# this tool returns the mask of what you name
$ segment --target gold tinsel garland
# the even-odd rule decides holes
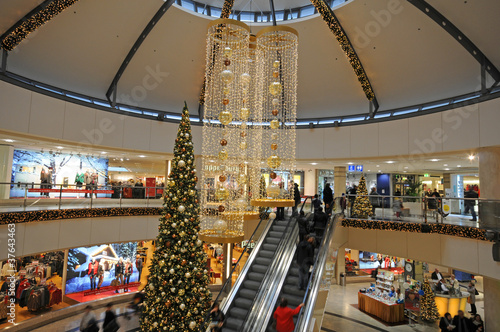
[[[320,14],[336,38],[349,61],[357,77],[368,100],[372,101],[375,96],[371,85],[358,57],[340,23],[332,11],[324,1],[314,0],[310,0]]]
[[[103,208],[81,209],[46,210],[19,212],[0,213],[0,225],[15,223],[36,222],[41,221],[65,219],[88,218],[102,217],[125,216],[157,215],[162,215],[162,208],[149,208],[137,207],[135,208]]]
[[[342,227],[350,227],[363,229],[376,230],[398,231],[405,232],[430,233],[455,236],[480,240],[487,241],[485,234],[486,230],[472,227],[443,224],[423,224],[419,223],[386,221],[373,220],[349,219],[342,220]]]
[[[31,33],[60,13],[78,1],[79,0],[56,0],[43,7],[40,4],[40,10],[33,13],[28,17],[22,21],[23,22],[1,40],[1,47],[8,51],[12,50],[24,40]]]

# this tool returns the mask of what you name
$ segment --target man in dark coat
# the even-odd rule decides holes
[[[306,234],[308,234],[307,226],[308,222],[306,217],[304,211],[300,211],[299,216],[297,220],[299,229],[299,242],[303,240]]]
[[[299,266],[299,284],[298,286],[299,290],[304,290],[307,286],[310,266],[313,265],[314,249],[312,243],[314,242],[314,238],[309,236],[310,235],[305,235],[304,239],[298,244],[297,253],[297,262]]]
[[[471,322],[469,319],[464,316],[464,312],[461,310],[459,310],[457,315],[453,318],[453,323],[452,323],[455,327],[456,328],[452,331],[463,332],[471,332],[473,331],[472,327]]]
[[[314,214],[314,218],[313,218],[315,230],[315,232],[318,237],[322,237],[327,223],[328,217],[321,207],[319,207],[317,211]]]
[[[323,192],[323,199],[325,206],[325,208],[326,210],[331,209],[331,208],[333,204],[333,192],[330,186],[330,184],[326,183]]]
[[[297,209],[301,202],[301,198],[300,191],[299,187],[297,183],[294,183],[294,197],[295,205],[292,209],[292,215],[294,215],[294,217],[297,213]]]
[[[469,200],[465,200],[464,205],[465,205],[464,214],[466,214],[470,211],[472,215],[472,217],[471,221],[477,221],[477,219],[475,209],[476,199],[479,197],[477,192],[475,191],[474,190],[472,186],[470,186],[468,191],[464,193],[466,194],[463,196]]]

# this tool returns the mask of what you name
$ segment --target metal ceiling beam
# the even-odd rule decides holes
[[[166,0],[159,9],[144,29],[132,47],[123,61],[112,81],[106,93],[107,100],[112,106],[112,107],[116,106],[116,102],[117,88],[118,82],[126,69],[128,65],[143,42],[161,18],[167,11],[176,0]],[[113,94],[113,100],[110,99]]]
[[[379,108],[379,104],[372,86],[361,62],[354,48],[340,22],[334,13],[330,5],[324,0],[311,0],[311,2],[319,13],[334,35],[339,43],[343,51],[347,57],[359,81],[366,96],[370,103],[369,106],[369,114],[372,119],[375,116]]]
[[[274,4],[274,0],[269,0],[270,4],[271,11],[271,15],[273,26],[276,26],[277,25],[276,21],[276,17]]]
[[[48,5],[57,0],[45,0],[40,4],[33,9],[2,34],[0,37],[0,47],[3,47],[3,40],[20,26],[28,19],[35,15],[40,11],[46,8]]]
[[[500,72],[493,64],[477,46],[451,22],[443,15],[433,7],[423,0],[406,0],[434,21],[446,31],[463,46],[490,75],[494,79],[496,83],[500,81]]]

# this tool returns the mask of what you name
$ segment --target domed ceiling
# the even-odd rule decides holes
[[[415,5],[416,1],[394,0],[351,0],[334,7],[334,12],[355,49],[370,81],[380,107],[378,112],[452,97],[481,90],[481,67],[477,60],[450,34]],[[8,52],[6,71],[43,83],[103,100],[114,77],[137,39],[165,1],[158,0],[80,0],[38,29],[12,51]],[[146,37],[126,68],[117,85],[117,102],[125,104],[180,114],[185,99],[191,109],[197,110],[205,69],[205,41],[208,22],[214,18],[174,4],[166,12]],[[335,37],[318,13],[302,18],[278,22],[292,27],[299,32],[298,97],[298,119],[327,118],[369,113],[369,104],[353,70]],[[451,22],[480,49],[496,68],[500,68],[500,51],[497,34],[500,29],[500,2],[493,0],[474,1],[428,0],[429,4]],[[0,35],[5,32],[41,2],[36,0],[5,0],[0,2]],[[241,1],[235,0],[234,11],[269,12],[269,1]],[[285,10],[311,5],[308,1],[299,0],[289,1],[275,1],[275,10]],[[271,23],[250,22],[252,34]],[[206,4],[221,8],[224,1],[206,0]],[[490,87],[495,81],[486,73],[486,86]]]

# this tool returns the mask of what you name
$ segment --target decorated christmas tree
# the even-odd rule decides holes
[[[436,303],[434,294],[429,283],[427,279],[423,282],[423,287],[424,295],[420,299],[420,312],[422,320],[433,322],[439,319],[439,315]]]
[[[209,279],[206,264],[207,258],[202,246],[202,242],[198,237],[200,212],[196,186],[197,180],[194,162],[193,148],[188,108],[184,106],[182,117],[175,142],[173,163],[167,186],[163,211],[159,227],[159,234],[156,241],[156,248],[151,262],[149,279],[146,288],[145,305],[141,321],[141,330],[145,332],[156,331],[172,331],[176,332],[198,330],[203,322],[205,315],[211,304],[211,294],[208,288]]]
[[[369,200],[365,178],[362,174],[357,190],[357,195],[354,202],[353,209],[353,216],[360,218],[366,218],[369,216],[373,215],[372,206]]]

